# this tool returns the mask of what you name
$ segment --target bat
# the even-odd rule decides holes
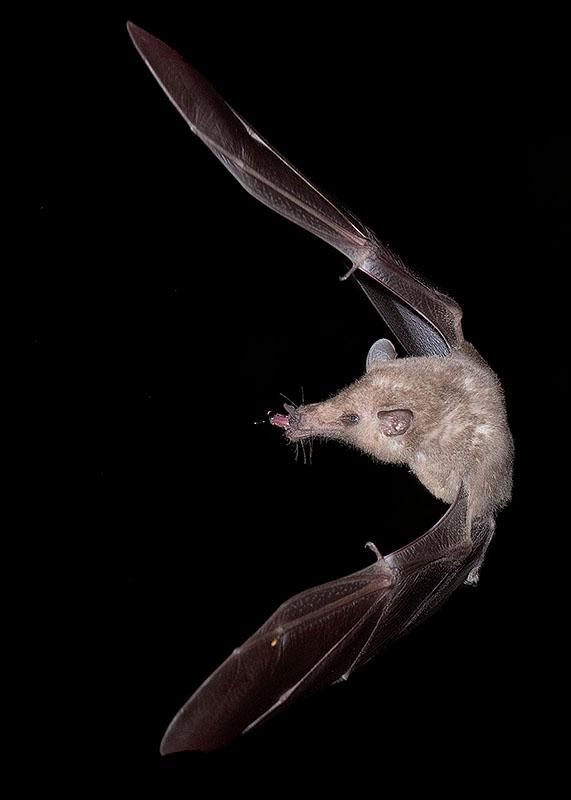
[[[355,573],[304,591],[289,599],[201,685],[171,721],[160,746],[163,754],[186,750],[214,751],[261,724],[305,694],[342,680],[433,612],[463,583],[475,584],[495,527],[497,513],[511,498],[513,447],[501,386],[495,374],[461,332],[462,311],[455,301],[431,287],[382,244],[369,228],[328,199],[236,113],[206,80],[173,49],[132,23],[127,23],[131,40],[157,81],[193,131],[252,196],[337,249],[352,262],[344,278],[356,281],[406,354],[400,358],[393,343],[382,337],[370,347],[363,376],[328,400],[294,407],[290,402],[270,420],[294,443],[319,438],[343,441],[382,462],[407,465],[429,492],[447,503],[449,508],[430,530],[407,545],[384,557],[370,541],[375,561]]]

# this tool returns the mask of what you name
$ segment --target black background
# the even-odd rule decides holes
[[[324,792],[349,778],[359,788],[408,791],[491,783],[500,764],[507,784],[549,776],[558,763],[552,723],[556,660],[545,561],[553,544],[552,521],[538,522],[554,497],[561,394],[568,382],[560,343],[563,326],[557,288],[546,303],[545,283],[563,276],[563,98],[556,20],[402,10],[371,18],[369,6],[200,9],[188,4],[115,3],[110,11],[36,17],[20,27],[20,64],[31,68],[33,83],[24,96],[32,143],[28,148],[33,222],[19,248],[17,302],[24,372],[18,397],[22,417],[20,453],[24,491],[14,572],[20,607],[28,608],[22,645],[24,752],[31,766],[47,751],[53,753],[38,773],[50,784],[71,786],[77,797],[93,785],[172,798],[207,782],[213,790],[249,789],[255,796],[297,785]],[[387,553],[428,529],[444,510],[406,470],[384,467],[337,445],[316,443],[308,465],[265,420],[285,399],[319,401],[360,376],[369,344],[387,332],[356,285],[337,281],[348,265],[339,254],[251,199],[190,132],[149,74],[126,34],[128,18],[181,51],[254,127],[325,192],[338,198],[427,279],[458,300],[464,310],[464,332],[502,378],[517,449],[514,500],[498,520],[498,532],[476,590],[461,590],[423,627],[336,687],[323,691],[219,753],[158,756],[159,741],[173,714],[217,665],[291,594],[369,564],[368,539]]]

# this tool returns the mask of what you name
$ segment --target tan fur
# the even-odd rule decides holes
[[[462,481],[468,492],[470,510],[473,517],[492,514],[508,502],[511,492],[513,445],[507,422],[502,390],[496,376],[468,342],[447,357],[410,357],[378,362],[359,380],[325,402],[302,406],[290,415],[289,438],[296,440],[312,436],[342,440],[384,462],[407,464],[425,486],[437,497],[451,504]],[[412,423],[403,435],[383,435],[377,412],[408,408],[413,414]],[[351,422],[351,415],[358,415],[359,422]]]

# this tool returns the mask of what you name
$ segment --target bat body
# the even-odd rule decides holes
[[[381,338],[369,349],[364,376],[326,401],[294,407],[289,404],[270,420],[294,443],[315,437],[341,440],[386,463],[406,464],[430,492],[450,506],[433,528],[408,545],[383,558],[373,544],[376,562],[353,574],[300,593],[284,603],[251,638],[233,652],[190,698],[170,724],[161,746],[162,754],[182,750],[215,750],[263,722],[303,694],[343,679],[388,644],[406,633],[443,602],[462,582],[474,583],[495,529],[495,516],[510,498],[513,450],[500,383],[490,368],[462,335],[460,307],[453,300],[430,287],[378,240],[372,231],[332,203],[229,107],[212,86],[171,48],[129,22],[129,35],[152,73],[192,129],[251,195],[344,253],[353,263],[346,276],[355,279],[408,355],[400,359],[392,342]]]
[[[463,484],[468,494],[468,508],[472,518],[492,514],[508,501],[511,490],[511,469],[512,447],[501,389],[494,374],[468,343],[464,342],[447,357],[369,358],[369,366],[364,376],[329,400],[294,409],[290,405],[286,436],[295,441],[314,436],[341,440],[386,463],[406,464],[432,494],[452,504]]]

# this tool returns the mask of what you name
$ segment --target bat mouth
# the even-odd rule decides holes
[[[297,441],[311,437],[313,431],[303,426],[303,419],[299,409],[289,404],[284,404],[284,408],[287,414],[276,413],[270,416],[269,420],[271,424],[284,429],[286,434],[287,438],[293,441]]]
[[[270,425],[271,424],[285,429],[289,429],[290,425],[290,420],[289,416],[279,413],[277,414],[273,414],[269,416]]]

